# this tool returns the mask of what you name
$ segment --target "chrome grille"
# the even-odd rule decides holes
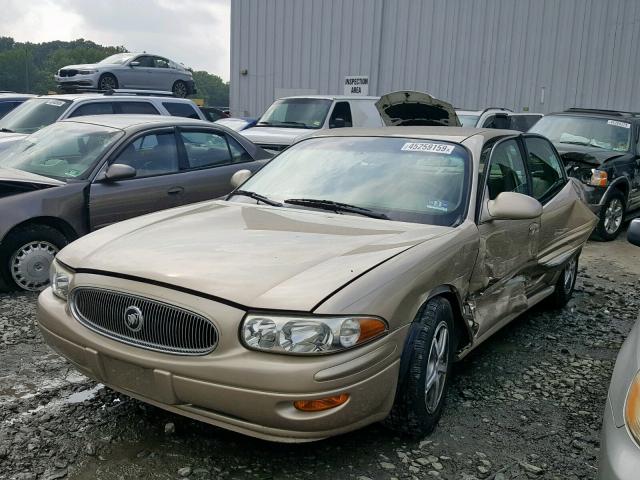
[[[187,310],[158,301],[134,295],[104,289],[80,287],[72,291],[70,301],[71,311],[77,320],[91,330],[118,341],[143,348],[168,353],[186,355],[203,355],[213,351],[217,343],[218,337],[216,329],[210,321],[202,316]]]

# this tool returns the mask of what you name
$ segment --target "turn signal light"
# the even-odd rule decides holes
[[[608,176],[606,171],[596,169],[592,169],[592,175],[589,184],[593,186],[603,187],[607,186],[608,182]]]
[[[625,409],[625,417],[626,423],[630,432],[633,436],[636,442],[640,442],[640,371],[635,377],[631,385],[627,395]]]
[[[337,407],[345,403],[349,398],[348,394],[343,393],[343,394],[333,396],[321,399],[309,400],[299,400],[294,402],[294,407],[299,410],[309,412],[314,412],[326,410]]]

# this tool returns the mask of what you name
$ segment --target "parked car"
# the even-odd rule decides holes
[[[205,107],[203,106],[199,108],[206,120],[211,121],[209,122],[214,122],[220,119],[224,119],[229,117],[229,115],[223,111],[217,108],[213,107]]]
[[[278,152],[283,150],[298,140],[320,129],[328,129],[350,127],[377,127],[384,126],[375,105],[379,97],[355,97],[335,95],[314,95],[281,98],[275,101],[258,120],[254,127],[241,130],[242,134],[250,140],[268,151]]]
[[[576,194],[577,182],[568,179],[552,143],[540,136],[508,131],[437,127],[391,127],[374,129],[325,129],[283,151],[253,176],[248,171],[234,173],[233,185],[240,185],[228,198],[139,217],[85,236],[61,251],[52,267],[52,285],[39,296],[38,323],[46,341],[85,374],[118,391],[179,414],[263,439],[292,442],[318,440],[383,420],[398,430],[420,436],[432,431],[442,411],[454,361],[466,355],[511,320],[544,299],[558,307],[568,302],[574,287],[580,252],[597,220]],[[544,165],[546,188],[531,181]]]
[[[255,126],[257,122],[257,119],[250,118],[244,117],[230,117],[226,118],[221,118],[215,122],[219,124],[231,129],[235,131],[241,131]]]
[[[89,115],[116,114],[137,114],[177,116],[205,120],[204,116],[191,100],[176,98],[162,94],[153,95],[149,92],[121,90],[102,94],[94,93],[53,95],[39,96],[28,100],[0,120],[0,151],[8,147],[17,141],[38,130],[59,120]]]
[[[48,284],[48,267],[58,250],[71,241],[89,232],[119,221],[146,213],[219,197],[230,191],[229,179],[240,167],[256,170],[269,158],[268,154],[231,130],[203,121],[183,118],[146,115],[105,115],[75,118],[58,122],[42,129],[5,151],[0,161],[0,285],[28,290],[40,290]]]
[[[177,97],[185,97],[197,92],[191,71],[182,65],[161,56],[150,54],[146,53],[121,53],[112,55],[97,63],[66,66],[58,70],[54,77],[60,89],[65,90],[90,89],[105,91],[115,89],[139,89],[171,91]]]
[[[34,97],[34,95],[27,94],[23,94],[11,92],[0,92],[0,118],[4,117],[8,113],[20,105],[25,101],[30,98]]]
[[[528,113],[530,112],[517,113],[505,108],[497,108],[487,108],[483,110],[468,110],[456,109],[456,112],[463,126],[467,127],[488,128],[508,129],[526,132],[538,121],[545,115],[538,113]]]
[[[600,440],[599,465],[598,478],[602,480],[632,480],[637,478],[640,467],[640,402],[640,321],[637,321],[621,348],[614,369],[606,403]],[[640,247],[640,218],[631,222],[628,231],[628,240],[633,244]]]
[[[560,153],[570,176],[577,178],[582,182],[585,196],[593,211],[599,215],[599,222],[595,232],[596,238],[607,241],[615,239],[623,228],[623,222],[637,215],[640,208],[640,150],[638,144],[640,132],[640,114],[606,110],[573,108],[564,112],[547,115],[529,131],[544,135],[552,141]]]

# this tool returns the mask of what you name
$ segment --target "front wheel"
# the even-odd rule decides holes
[[[173,84],[172,91],[174,95],[175,96],[179,98],[184,98],[188,95],[188,91],[186,83],[182,81],[178,80]]]
[[[11,287],[29,291],[39,291],[45,288],[49,283],[49,268],[55,256],[68,242],[67,238],[59,231],[46,225],[31,225],[14,230],[3,240],[0,252],[0,273],[5,283]]]
[[[452,307],[447,299],[440,297],[436,297],[428,302],[414,322],[415,333],[413,339],[405,348],[410,348],[403,355],[408,355],[408,366],[404,378],[400,378],[393,407],[385,423],[393,429],[409,435],[422,437],[432,432],[441,416],[450,378],[455,348],[455,336]]]
[[[114,75],[109,73],[104,73],[100,78],[98,82],[98,90],[102,90],[104,91],[116,89],[118,88],[118,81]]]
[[[579,252],[565,264],[556,283],[554,292],[549,298],[548,304],[552,308],[563,308],[569,301],[573,294],[578,273],[578,266]]]
[[[614,191],[609,195],[600,212],[597,226],[594,233],[597,239],[604,241],[609,241],[614,240],[618,236],[622,229],[623,222],[626,211],[625,200],[623,193],[618,191]]]

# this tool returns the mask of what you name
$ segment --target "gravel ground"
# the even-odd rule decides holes
[[[78,374],[42,342],[35,326],[35,294],[0,294],[0,479],[185,479],[415,479],[436,477],[450,479],[594,479],[597,471],[598,433],[615,355],[640,310],[640,251],[620,240],[610,243],[589,243],[583,255],[576,295],[565,310],[552,312],[538,308],[518,318],[458,365],[443,417],[435,433],[421,442],[399,437],[378,425],[318,443],[298,445],[279,445],[248,438],[180,417],[112,392]]]

